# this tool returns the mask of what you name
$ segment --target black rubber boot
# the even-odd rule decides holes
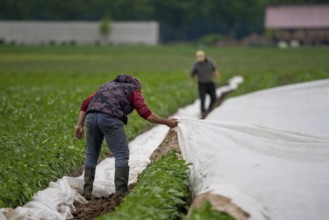
[[[95,168],[87,167],[85,168],[84,179],[84,183],[83,196],[88,200],[90,200],[92,195],[93,185],[94,180],[95,176]]]
[[[128,192],[128,188],[129,172],[129,166],[124,166],[126,167],[116,167],[115,170],[115,180],[114,178],[115,186],[115,193],[118,194],[124,194]]]

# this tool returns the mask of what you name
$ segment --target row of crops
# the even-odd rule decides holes
[[[73,132],[81,100],[96,90],[99,84],[112,79],[119,73],[131,73],[140,78],[143,83],[142,91],[150,108],[162,116],[168,116],[177,110],[180,106],[184,106],[196,98],[196,90],[189,87],[188,82],[188,73],[194,58],[195,48],[183,47],[67,47],[17,47],[1,46],[0,51],[0,115],[1,119],[0,128],[1,132],[0,139],[0,207],[13,207],[23,204],[31,198],[35,192],[47,186],[49,182],[69,173],[84,163],[85,143],[76,140],[73,136]],[[314,48],[285,51],[273,49],[214,49],[207,50],[218,65],[222,73],[222,82],[234,75],[243,75],[246,81],[235,95],[283,84],[325,78],[329,76],[329,66],[327,62],[329,55],[329,48]],[[126,128],[127,135],[130,139],[151,125],[134,114],[129,119],[129,124]]]
[[[190,215],[186,216],[189,196],[189,189],[190,185],[188,177],[189,177],[189,168],[185,161],[177,159],[175,152],[173,151],[165,155],[155,162],[140,175],[137,185],[118,208],[113,213],[97,218],[100,220],[113,220],[132,219],[139,220],[150,219],[163,220],[174,219],[195,220],[200,219],[235,220],[227,214],[215,210],[214,211],[209,203],[205,203],[200,209],[193,210]]]

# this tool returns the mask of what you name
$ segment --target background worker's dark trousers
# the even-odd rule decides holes
[[[198,84],[200,100],[201,102],[201,112],[203,115],[206,111],[206,110],[211,110],[214,106],[214,104],[216,100],[216,87],[214,83],[212,82],[207,83],[203,83],[199,82]],[[210,104],[208,108],[208,109],[205,108],[205,102],[206,94],[209,94],[210,96]]]

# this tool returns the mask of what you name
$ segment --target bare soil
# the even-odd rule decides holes
[[[177,132],[172,129],[170,129],[163,140],[157,148],[155,149],[150,157],[151,163],[152,163],[157,160],[164,155],[165,155],[170,152],[170,151],[175,150],[177,158],[180,159],[182,159],[181,152],[178,141]]]
[[[96,218],[97,216],[101,216],[107,213],[112,212],[113,212],[116,207],[120,204],[123,198],[114,194],[112,194],[108,197],[96,198],[92,198],[89,202],[88,204],[84,204],[74,203],[75,207],[76,207],[76,211],[73,213],[74,219],[84,220],[88,220]]]
[[[125,196],[121,196],[116,194],[111,194],[109,197],[93,198],[90,200],[88,204],[73,203],[76,208],[76,211],[72,213],[74,217],[74,219],[81,220],[88,220],[95,219],[96,217],[104,215],[110,213],[114,211],[116,207],[118,207],[123,200],[124,200]],[[134,188],[135,184],[131,184],[130,186],[129,184],[129,192]]]

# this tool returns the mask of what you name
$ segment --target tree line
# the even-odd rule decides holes
[[[328,4],[329,0],[227,0],[70,0],[66,1],[60,0],[0,0],[0,20],[58,20],[62,21],[83,20],[93,21],[108,18],[115,21],[137,20],[140,21],[155,20],[160,22],[160,31],[162,37],[168,40],[189,40],[197,38],[208,33],[219,33],[237,38],[242,37],[250,33],[263,31],[263,26],[264,12],[267,5],[280,4]]]

